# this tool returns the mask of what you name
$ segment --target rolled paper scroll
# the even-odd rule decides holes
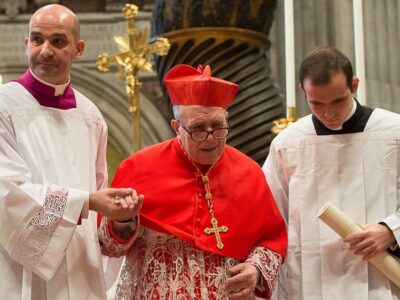
[[[363,230],[361,226],[356,223],[336,207],[330,202],[328,202],[322,206],[317,216],[338,234],[343,238],[345,238],[349,235],[353,233],[359,232]],[[398,287],[400,287],[400,261],[386,251],[384,251],[376,255],[367,261],[370,263],[382,273]]]

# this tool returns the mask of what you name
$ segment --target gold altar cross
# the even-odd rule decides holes
[[[138,71],[143,70],[151,71],[152,67],[149,58],[149,54],[156,54],[163,56],[168,53],[170,46],[169,41],[165,38],[156,38],[155,42],[148,44],[148,30],[142,30],[136,34],[135,22],[135,18],[138,13],[138,7],[132,4],[126,4],[122,11],[125,19],[128,23],[127,35],[114,37],[115,40],[118,45],[121,52],[113,56],[109,56],[106,53],[100,54],[96,62],[98,69],[103,72],[107,72],[112,64],[117,64],[121,67],[123,72],[122,76],[125,77],[126,85],[126,91],[128,96],[129,106],[129,111],[132,116],[132,135],[133,151],[136,152],[141,149],[141,133],[139,91],[141,84],[138,77]]]
[[[205,228],[204,231],[207,234],[214,234],[217,242],[217,248],[219,249],[223,249],[224,246],[221,239],[220,232],[222,232],[224,233],[228,231],[228,227],[226,226],[224,226],[218,227],[218,221],[213,217],[211,220],[212,228]]]

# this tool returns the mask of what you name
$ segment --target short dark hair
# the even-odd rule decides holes
[[[333,47],[320,47],[313,50],[306,55],[301,64],[299,71],[299,80],[301,85],[303,85],[305,79],[311,80],[311,83],[315,85],[323,85],[328,84],[333,74],[340,72],[342,72],[346,75],[347,86],[352,90],[353,70],[350,60],[339,50]]]

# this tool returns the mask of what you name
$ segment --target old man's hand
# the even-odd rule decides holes
[[[254,291],[260,275],[259,271],[256,267],[249,263],[241,263],[237,265],[228,269],[228,273],[232,276],[226,280],[226,292],[230,300],[238,299],[243,300],[248,299],[252,299]]]
[[[89,209],[96,211],[101,214],[115,220],[120,220],[122,221],[131,219],[139,213],[143,200],[143,195],[138,196],[135,190],[128,188],[122,188],[118,189],[114,188],[106,188],[108,189],[103,189],[96,192],[91,192],[89,195]]]
[[[141,195],[137,196],[135,191],[134,196],[117,197],[115,198],[115,202],[116,204],[120,203],[120,204],[123,209],[127,209],[132,210],[132,213],[128,219],[123,216],[123,215],[112,218],[112,217],[110,218],[114,220],[120,222],[129,221],[140,212],[143,203],[144,197],[145,196]]]

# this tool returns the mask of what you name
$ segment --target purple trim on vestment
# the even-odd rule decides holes
[[[63,94],[58,96],[54,96],[55,90],[54,88],[46,85],[36,79],[31,73],[29,69],[20,77],[14,81],[18,82],[28,90],[34,98],[38,101],[40,105],[48,107],[56,108],[64,110],[74,108],[76,108],[76,100],[75,95],[72,88],[70,84],[68,84]]]

